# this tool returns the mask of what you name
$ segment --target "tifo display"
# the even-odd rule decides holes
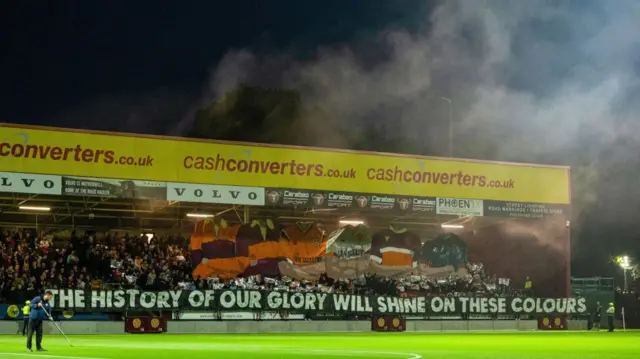
[[[426,275],[446,275],[465,268],[467,252],[466,244],[455,235],[445,235],[424,244],[416,233],[392,226],[387,229],[374,233],[364,226],[346,226],[327,234],[315,223],[298,222],[294,225],[285,227],[270,219],[253,221],[243,225],[237,224],[233,225],[224,220],[206,220],[198,223],[190,239],[190,248],[195,277],[233,278],[239,276],[245,277],[254,275],[275,276],[283,275],[296,279],[313,280],[326,273],[329,278],[340,279],[354,278],[366,273],[390,277],[406,274],[416,271]]]
[[[586,298],[571,298],[551,299],[523,297],[451,297],[423,296],[410,298],[323,293],[294,293],[275,291],[253,291],[225,290],[187,291],[179,290],[156,292],[150,292],[135,290],[87,291],[64,289],[54,289],[54,306],[59,309],[86,312],[121,312],[127,310],[197,310],[236,311],[240,310],[261,311],[277,311],[282,310],[293,313],[378,314],[420,315],[439,314],[582,314],[587,312]]]
[[[374,231],[363,225],[354,226],[348,225],[329,232],[315,222],[299,222],[285,227],[272,219],[257,220],[244,224],[233,224],[220,219],[198,221],[190,238],[189,248],[194,269],[192,277],[229,279],[238,277],[247,278],[257,275],[276,278],[284,276],[300,280],[314,281],[325,275],[335,280],[355,279],[365,275],[392,278],[414,275],[421,277],[469,276],[467,268],[469,262],[491,263],[492,272],[512,278],[521,284],[530,273],[529,268],[536,267],[537,271],[533,272],[539,279],[548,278],[546,282],[556,288],[561,288],[566,279],[557,273],[563,264],[557,261],[543,267],[536,265],[540,260],[547,260],[547,252],[541,252],[537,257],[530,257],[536,243],[522,242],[520,248],[511,250],[509,259],[496,260],[496,250],[508,244],[509,237],[492,236],[490,241],[471,233],[443,233],[433,238],[423,238],[416,232],[392,225]],[[537,293],[552,296],[565,296],[563,289],[555,292]]]

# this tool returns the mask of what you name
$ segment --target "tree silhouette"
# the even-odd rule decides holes
[[[300,116],[302,111],[300,94],[296,90],[278,89],[270,89],[240,85],[235,89],[225,94],[224,97],[197,111],[192,127],[187,136],[192,137],[236,141],[260,142],[265,143],[284,143],[288,141],[289,130]]]

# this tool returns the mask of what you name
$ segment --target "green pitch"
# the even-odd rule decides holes
[[[71,348],[61,336],[46,336],[43,346],[50,351],[43,353],[26,353],[23,336],[0,336],[0,359],[21,359],[37,356],[50,359],[137,359],[141,358],[236,359],[260,358],[265,359],[325,359],[354,358],[423,359],[444,358],[448,359],[541,358],[547,359],[630,358],[640,358],[640,332],[613,333],[601,332],[539,332],[517,333],[459,333],[455,334],[425,333],[302,334],[206,335],[163,335],[73,336],[69,338],[75,346]]]

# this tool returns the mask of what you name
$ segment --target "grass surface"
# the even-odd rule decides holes
[[[198,359],[203,358],[238,359],[242,358],[285,359],[301,358],[320,359],[357,358],[422,359],[444,358],[451,359],[507,358],[581,359],[596,358],[640,358],[640,332],[539,332],[517,333],[395,333],[321,334],[264,334],[242,335],[233,334],[213,335],[179,335],[161,334],[157,335],[75,336],[69,337],[75,347],[70,347],[61,336],[46,336],[43,345],[49,351],[45,353],[26,353],[24,337],[19,336],[0,336],[0,359],[22,359],[30,357],[69,359],[86,359],[181,358]]]

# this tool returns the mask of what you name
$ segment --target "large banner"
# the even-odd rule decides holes
[[[266,188],[264,204],[271,206],[297,206],[305,208],[321,209],[336,208],[350,208],[360,210],[367,209],[392,211],[400,215],[416,213],[431,213],[439,215],[508,217],[536,219],[560,215],[569,216],[570,205],[562,204],[510,202],[504,201],[493,201],[476,199],[391,195],[383,195],[338,191],[331,191],[273,188]]]
[[[155,199],[164,200],[166,197],[167,187],[166,183],[149,181],[137,181],[118,179],[88,178],[77,177],[63,177],[62,182],[62,195],[72,195],[93,197],[137,199]]]
[[[35,173],[65,176],[120,178],[135,180],[235,186],[252,186],[257,183],[265,187],[370,193],[381,195],[420,196],[426,193],[436,197],[538,203],[570,204],[570,175],[568,167],[561,167],[477,161],[337,150],[206,141],[190,141],[178,138],[166,138],[98,132],[92,132],[2,124],[0,128],[0,171]],[[478,214],[479,207],[466,210]],[[442,208],[449,213],[447,204]],[[334,198],[338,202],[349,200]]]
[[[381,296],[365,296],[341,294],[240,290],[171,291],[151,292],[136,290],[98,290],[88,291],[63,289],[54,291],[53,308],[60,310],[72,310],[80,312],[119,312],[127,310],[148,310],[171,311],[178,310],[257,311],[280,311],[310,313],[329,313],[427,316],[431,315],[480,314],[583,314],[587,312],[586,298],[565,298],[553,299],[522,297],[511,298],[503,297],[436,297],[424,296],[408,298]]]
[[[148,181],[106,178],[44,175],[25,173],[0,172],[0,192],[7,192],[33,194],[40,194],[110,198],[158,200],[243,205],[255,205],[260,206],[265,204],[265,189],[257,187],[227,186],[221,185],[200,185],[184,183],[171,183],[156,181]]]

